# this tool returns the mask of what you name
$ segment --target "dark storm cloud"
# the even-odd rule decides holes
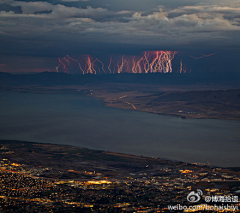
[[[0,3],[0,54],[5,55],[18,55],[59,56],[65,54],[81,54],[93,52],[110,51],[124,51],[124,46],[128,50],[132,48],[139,50],[168,49],[174,50],[191,49],[215,49],[232,47],[239,48],[240,44],[239,31],[240,33],[240,6],[239,1],[235,0],[171,0],[101,0],[68,0],[30,1],[2,0]]]

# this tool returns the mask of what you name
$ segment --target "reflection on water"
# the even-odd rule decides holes
[[[240,145],[240,122],[236,121],[214,120],[188,120],[167,116],[161,116],[154,114],[111,108],[102,106],[99,100],[74,94],[41,94],[1,92],[0,97],[1,104],[0,109],[0,139],[9,139],[72,145],[91,148],[128,153],[165,158],[189,162],[209,162],[214,165],[223,166],[240,166],[240,159],[239,155]]]

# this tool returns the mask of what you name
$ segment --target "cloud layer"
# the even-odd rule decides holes
[[[239,1],[231,0],[198,0],[194,1],[186,0],[159,1],[153,0],[137,0],[122,1],[122,6],[120,6],[119,1],[114,1],[102,0],[100,5],[99,1],[91,0],[70,0],[28,1],[2,0],[0,3],[0,37],[1,41],[0,45],[1,49],[0,54],[4,55],[8,54],[19,55],[44,55],[49,54],[56,56],[66,53],[80,54],[97,50],[112,51],[113,49],[121,51],[126,47],[130,49],[131,47],[140,50],[167,49],[176,50],[180,49],[215,48],[227,48],[231,47],[240,48],[240,5]]]

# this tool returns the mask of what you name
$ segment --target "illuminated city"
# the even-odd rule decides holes
[[[238,194],[235,194],[240,178],[239,172],[235,172],[217,167],[211,168],[205,165],[189,164],[178,162],[172,163],[156,158],[139,157],[131,155],[106,152],[102,152],[68,146],[51,145],[43,146],[40,144],[23,142],[23,147],[17,150],[17,142],[1,141],[1,156],[3,157],[0,162],[0,178],[2,190],[0,200],[1,208],[7,211],[13,212],[18,208],[22,210],[37,211],[91,212],[114,212],[118,211],[139,212],[168,212],[168,206],[178,203],[187,204],[186,196],[193,190],[200,187],[204,192],[203,200],[206,196],[217,195],[231,197],[231,203],[238,207]],[[43,160],[41,165],[34,163],[31,165],[24,164],[30,160],[21,157],[25,149],[33,153],[28,156],[38,161],[40,156],[44,157],[48,155],[48,161]],[[98,155],[98,163],[91,160],[83,160],[79,166],[80,154],[86,157]],[[13,163],[14,155],[19,157],[19,163]],[[76,153],[79,157],[71,160],[71,153]],[[130,168],[134,165],[134,162],[138,164],[133,173]],[[60,157],[54,156],[56,151],[64,154]],[[60,162],[61,166],[56,163],[56,160]],[[51,164],[51,167],[46,167],[47,164]]]

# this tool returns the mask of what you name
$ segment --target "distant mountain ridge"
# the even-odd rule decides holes
[[[165,73],[167,74],[160,73],[138,74],[130,74],[126,73],[118,74],[110,74],[96,75],[88,74],[84,75],[80,74],[69,74],[63,73],[47,72],[32,74],[14,74],[4,73],[0,72],[0,84],[19,85],[23,85],[36,84],[44,86],[59,85],[79,85],[90,84],[113,83],[129,83],[152,84],[193,84],[197,83],[214,84],[240,84],[240,75],[236,73],[188,73],[184,74],[176,73]]]

